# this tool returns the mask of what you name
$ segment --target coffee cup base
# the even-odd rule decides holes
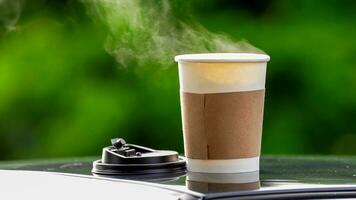
[[[207,160],[193,159],[187,158],[187,170],[192,172],[211,173],[241,173],[259,171],[259,157],[250,157],[252,158],[231,159],[211,160]]]

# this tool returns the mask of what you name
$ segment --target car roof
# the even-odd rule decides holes
[[[178,194],[193,196],[200,198],[208,198],[229,197],[225,195],[244,195],[251,196],[259,194],[264,196],[273,195],[286,195],[290,197],[291,195],[316,194],[335,194],[335,190],[338,194],[353,194],[356,189],[356,157],[309,156],[263,156],[260,161],[261,165],[261,170],[252,174],[212,175],[186,173],[176,174],[157,174],[145,176],[131,175],[127,175],[112,177],[99,177],[91,175],[92,163],[98,157],[92,157],[61,159],[37,160],[0,162],[0,169],[24,171],[37,171],[52,172],[49,174],[71,175],[78,179],[85,177],[98,181],[107,180],[118,182],[121,184],[135,184],[132,187],[138,188],[139,186],[148,187],[155,187],[167,190],[174,196]],[[13,176],[17,180],[20,176]],[[119,188],[125,188],[120,185]]]

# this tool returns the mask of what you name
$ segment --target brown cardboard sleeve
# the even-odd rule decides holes
[[[250,91],[227,93],[200,94],[181,92],[181,103],[183,123],[184,141],[185,154],[188,158],[197,159],[231,159],[255,157],[260,155],[264,102],[264,90],[259,90],[255,91]]]

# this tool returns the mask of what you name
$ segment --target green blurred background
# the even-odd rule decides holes
[[[85,6],[81,1],[69,0],[56,1],[42,0],[15,1],[21,3],[19,7],[6,5],[8,0],[0,0],[0,160],[99,155],[102,147],[109,144],[109,139],[115,137],[124,137],[127,141],[156,148],[171,149],[183,152],[183,147],[179,100],[177,67],[172,58],[172,64],[164,68],[155,67],[155,63],[148,63],[144,66],[121,66],[103,49],[107,32],[105,26],[88,15]],[[356,154],[356,1],[348,0],[327,0],[321,1],[299,0],[237,1],[229,0],[189,1],[173,1],[175,15],[189,11],[196,21],[204,25],[209,31],[226,33],[237,39],[246,39],[254,45],[268,53],[271,57],[268,67],[267,86],[262,154]],[[21,9],[20,17],[10,11]]]

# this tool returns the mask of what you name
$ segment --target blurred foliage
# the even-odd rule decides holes
[[[122,67],[104,51],[104,44],[107,33],[104,25],[88,16],[82,2],[73,0],[59,1],[36,0],[38,1],[22,1],[21,14],[16,26],[11,25],[11,29],[6,28],[6,20],[1,20],[0,41],[0,159],[13,159],[94,155],[100,154],[102,146],[109,144],[109,138],[120,136],[133,143],[137,143],[155,148],[170,149],[182,152],[183,148],[179,101],[177,69],[172,59],[172,65],[163,69],[154,63],[148,63],[139,67],[134,66]],[[192,1],[188,4],[176,0],[172,2],[175,16],[188,12],[198,21],[213,32],[225,32],[237,39],[246,39],[269,54],[272,58],[268,65],[268,72],[262,154],[356,154],[356,100],[356,1],[344,0],[309,1],[275,0],[262,1],[202,0]]]

